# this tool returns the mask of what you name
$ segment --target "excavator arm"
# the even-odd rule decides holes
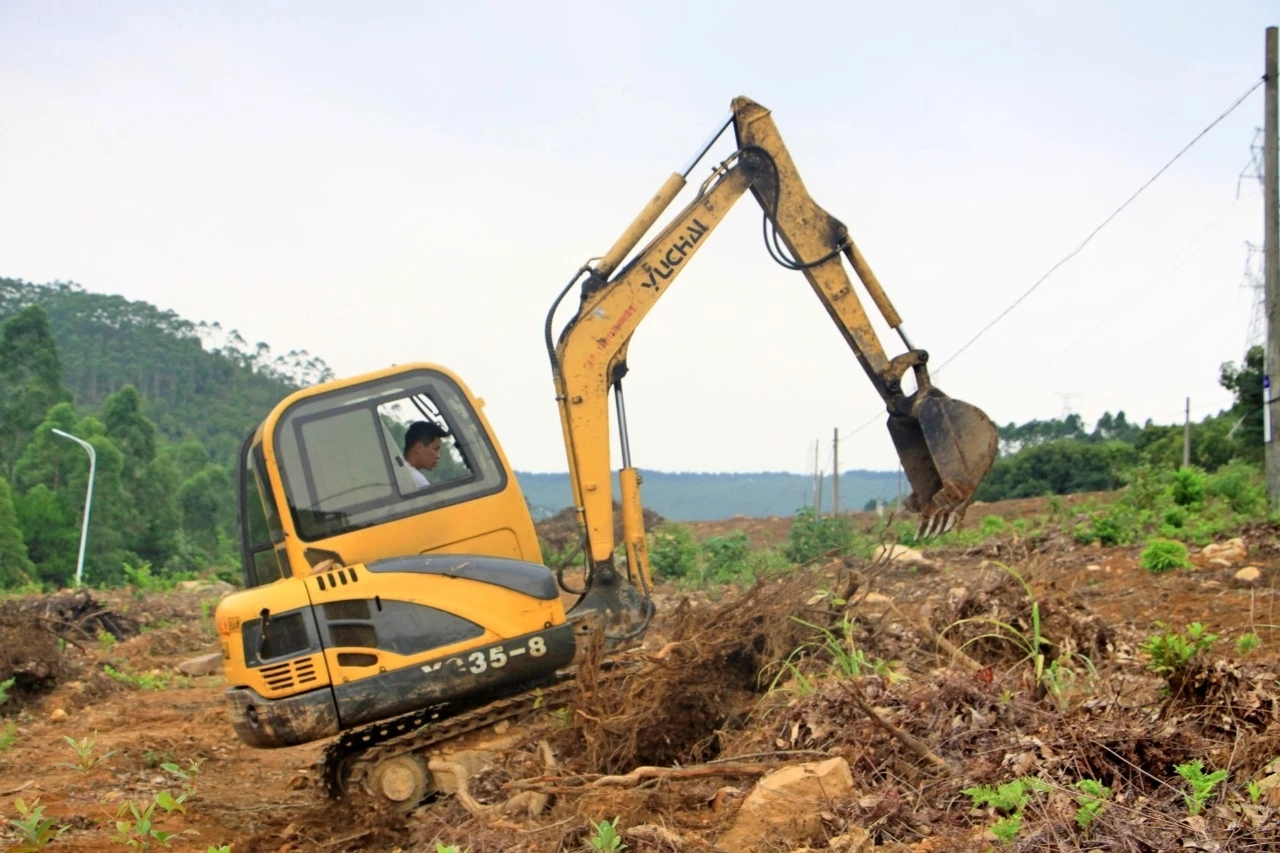
[[[744,97],[733,100],[731,120],[737,136],[738,149],[702,184],[695,198],[623,267],[619,265],[680,192],[693,165],[672,176],[605,256],[580,270],[561,293],[547,316],[546,333],[567,453],[573,497],[585,528],[589,577],[587,599],[602,597],[606,610],[635,611],[634,603],[616,599],[615,591],[624,590],[613,564],[615,543],[608,410],[610,391],[614,393],[623,448],[619,477],[629,586],[647,591],[650,581],[639,491],[639,475],[631,463],[621,382],[627,371],[627,350],[632,334],[738,200],[749,190],[764,210],[765,241],[775,261],[805,276],[885,403],[891,436],[913,489],[906,508],[921,514],[920,536],[944,532],[959,521],[995,457],[998,438],[994,424],[976,407],[948,397],[930,383],[927,353],[910,345],[898,314],[844,226],[810,197],[767,109]],[[886,354],[846,270],[847,260],[884,319],[901,337],[907,351],[892,358]],[[553,344],[551,330],[554,314],[564,296],[581,282],[579,309]],[[917,389],[904,395],[902,377],[912,369]]]

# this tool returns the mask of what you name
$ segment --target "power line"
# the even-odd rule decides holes
[[[1201,131],[1126,200],[1089,233],[1082,243],[1056,263],[1013,302],[939,366],[933,369],[933,373],[938,373],[986,333],[990,329],[1011,312],[1057,270],[1081,252],[1092,240],[1095,236],[1122,212],[1202,138],[1219,123],[1243,103],[1251,93],[1263,84],[1265,78],[1260,78],[1228,108]]]

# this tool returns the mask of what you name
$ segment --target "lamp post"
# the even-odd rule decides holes
[[[55,428],[51,431],[57,435],[75,442],[85,449],[89,455],[90,461],[90,466],[83,518],[75,580],[75,588],[80,589],[87,539],[96,463],[96,453],[91,444],[77,437],[71,435],[61,430]]]

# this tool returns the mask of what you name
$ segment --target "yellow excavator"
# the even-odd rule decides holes
[[[231,719],[238,736],[252,747],[278,748],[332,738],[323,761],[325,784],[335,798],[359,789],[397,809],[412,809],[437,787],[426,754],[436,746],[499,721],[568,700],[575,660],[594,636],[613,652],[639,643],[654,613],[640,497],[640,475],[631,462],[622,387],[629,341],[645,316],[708,239],[736,200],[749,190],[762,207],[766,248],[775,261],[805,276],[886,405],[889,430],[913,490],[906,507],[920,516],[920,537],[943,533],[959,521],[996,456],[997,430],[982,410],[945,395],[930,382],[926,353],[910,345],[899,316],[844,226],[810,198],[766,108],[741,96],[733,101],[730,116],[681,173],[673,174],[604,257],[582,267],[559,294],[546,318],[545,333],[565,442],[573,500],[583,526],[585,562],[580,590],[544,565],[532,518],[514,473],[477,399],[460,378],[439,364],[415,363],[306,388],[282,400],[243,442],[238,482],[245,589],[223,599],[216,612]],[[627,261],[628,257],[678,195],[692,169],[731,124],[738,148],[714,168],[690,203]],[[846,261],[907,351],[887,356],[845,269]],[[618,471],[623,537],[615,541],[609,395],[614,396],[623,463]],[[440,460],[424,474],[406,462],[409,430],[434,437]],[[575,286],[580,294],[577,312],[556,337],[553,316]],[[911,370],[916,388],[905,394],[902,379]]]

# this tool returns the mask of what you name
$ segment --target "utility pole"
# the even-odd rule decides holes
[[[1190,466],[1190,438],[1191,434],[1190,425],[1190,398],[1187,396],[1184,423],[1184,434],[1182,467],[1186,468]]]
[[[815,512],[819,517],[821,513],[820,496],[820,482],[819,478],[820,468],[820,439],[815,439],[814,452],[814,485],[813,490]]]
[[[832,516],[838,515],[840,510],[839,495],[839,464],[838,449],[839,439],[838,428],[833,428],[833,477],[832,486],[833,490],[832,505]]]
[[[1274,425],[1279,411],[1272,396],[1271,377],[1280,371],[1280,187],[1277,172],[1277,133],[1278,129],[1277,106],[1277,26],[1266,28],[1266,52],[1263,166],[1264,192],[1264,282],[1267,322],[1267,336],[1264,389],[1264,405],[1270,425]],[[1269,503],[1273,508],[1280,504],[1280,451],[1273,434],[1265,435],[1265,476]]]

